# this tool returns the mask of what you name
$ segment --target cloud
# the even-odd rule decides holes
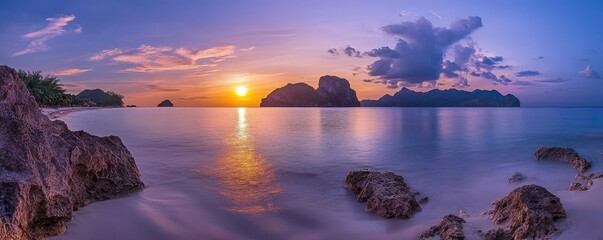
[[[535,82],[550,83],[559,83],[567,81],[559,77],[556,78],[550,79],[535,80],[537,81]]]
[[[181,91],[181,89],[172,88],[166,87],[160,85],[154,84],[147,84],[146,87],[153,90],[165,92],[170,92]]]
[[[177,99],[186,100],[202,100],[209,99],[209,97],[205,96],[194,96],[190,97],[181,97]]]
[[[591,65],[587,65],[584,70],[580,71],[579,70],[579,74],[587,78],[592,79],[601,79],[601,77],[599,73],[593,69]]]
[[[16,52],[11,56],[17,56],[34,53],[47,50],[49,49],[46,43],[49,40],[65,33],[66,32],[71,31],[79,34],[82,30],[81,26],[77,25],[75,29],[66,29],[70,22],[75,19],[75,15],[70,15],[68,16],[64,16],[53,18],[48,18],[45,20],[49,22],[46,27],[40,30],[29,33],[22,36],[25,39],[30,41],[26,49]]]
[[[231,45],[214,47],[198,50],[183,48],[176,48],[164,46],[158,46],[142,45],[137,48],[124,50],[116,48],[112,49],[104,50],[90,57],[89,60],[96,61],[107,59],[118,62],[128,63],[135,66],[122,70],[125,72],[152,72],[169,71],[197,69],[203,67],[215,67],[217,63],[223,61],[228,58],[234,57],[235,53],[236,47]]]
[[[348,56],[353,57],[362,57],[360,51],[358,51],[354,48],[348,45],[347,47],[343,49],[343,53]]]
[[[381,28],[387,34],[400,38],[394,48],[384,47],[374,49],[366,53],[369,56],[380,58],[367,67],[371,76],[390,80],[394,82],[402,82],[416,84],[437,80],[443,68],[444,54],[451,45],[467,37],[474,31],[482,26],[481,17],[469,17],[465,19],[457,19],[453,21],[449,28],[433,27],[431,22],[423,17],[421,17],[415,21],[408,21],[397,24],[388,25]]]
[[[430,11],[429,14],[434,17],[441,20],[442,18],[442,16],[438,14],[438,13],[434,11]]]
[[[335,48],[330,48],[332,49],[328,49],[327,52],[332,55],[334,56],[338,56],[339,55],[339,51]]]
[[[527,70],[525,71],[520,71],[515,73],[515,76],[520,77],[527,77],[536,76],[540,75],[540,72],[538,71],[531,70]]]
[[[72,68],[68,69],[58,70],[53,71],[49,71],[48,74],[58,76],[65,76],[76,75],[87,72],[91,71],[93,69],[85,69]]]
[[[399,16],[404,17],[414,17],[419,16],[418,14],[413,12],[407,11],[403,11],[405,10],[399,12]]]

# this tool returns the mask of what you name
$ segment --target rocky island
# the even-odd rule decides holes
[[[317,90],[305,83],[288,84],[285,86],[274,90],[265,98],[261,102],[260,107],[359,107],[360,103],[356,95],[356,92],[352,89],[348,80],[334,76],[327,75],[321,77],[319,80],[319,86]]]
[[[168,99],[166,99],[164,100],[156,106],[159,107],[174,107],[174,104]]]
[[[49,236],[61,234],[65,231],[65,222],[70,221],[74,211],[93,202],[118,197],[136,191],[141,190],[144,186],[134,159],[119,137],[114,136],[102,137],[93,136],[83,131],[70,131],[63,121],[52,121],[41,112],[38,105],[28,91],[23,81],[19,79],[16,71],[6,66],[0,66],[0,226],[0,239],[41,239]]]
[[[388,94],[377,100],[361,100],[361,106],[366,107],[520,107],[520,100],[511,94],[503,95],[495,90],[475,90],[471,92],[454,89],[442,90],[436,89],[426,92],[416,92],[407,88],[403,88],[392,96]]]

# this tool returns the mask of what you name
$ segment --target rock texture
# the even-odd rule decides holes
[[[587,170],[591,167],[591,163],[585,159],[581,158],[575,150],[571,148],[551,147],[540,147],[534,154],[534,158],[537,160],[555,160],[571,164],[581,172],[583,172]]]
[[[519,182],[523,180],[524,179],[524,175],[518,172],[516,172],[512,174],[508,179],[509,182]]]
[[[97,137],[82,131],[70,131],[62,121],[52,121],[43,115],[14,70],[6,66],[0,66],[0,227],[0,239],[41,239],[47,236],[60,234],[65,231],[65,222],[72,218],[72,212],[94,201],[109,199],[142,189],[144,185],[139,178],[140,175],[134,160],[128,150],[117,136]]]
[[[366,107],[520,107],[520,101],[515,96],[508,94],[504,96],[495,90],[488,91],[486,90],[475,90],[471,92],[453,89],[443,90],[435,89],[428,92],[416,92],[407,88],[403,88],[393,96],[388,94],[377,100],[365,100],[361,101],[361,106]]]
[[[571,183],[568,189],[570,191],[587,191],[588,189],[589,188],[585,186],[580,183],[579,183],[573,182],[575,183]]]
[[[442,240],[464,240],[465,238],[463,231],[463,224],[466,221],[462,218],[452,214],[449,214],[443,218],[441,222],[424,232],[420,235],[419,239],[428,239],[433,238],[437,236]]]
[[[345,182],[345,188],[358,194],[358,201],[363,202],[367,201],[366,210],[386,218],[398,218],[405,219],[409,218],[415,213],[421,211],[421,208],[415,197],[418,193],[412,191],[405,182],[403,177],[390,172],[379,172],[365,169],[350,172],[347,176]]]
[[[281,88],[276,89],[269,94],[266,98],[262,99],[260,106],[263,107],[357,107],[361,105],[357,98],[356,93],[351,87],[347,79],[327,75],[321,77],[319,80],[319,86],[316,90],[307,84],[303,83],[288,84]]]
[[[541,186],[535,185],[526,185],[517,188],[504,198],[497,200],[493,202],[494,210],[489,212],[492,216],[492,221],[496,224],[508,223],[508,228],[506,231],[515,239],[545,239],[558,232],[558,230],[555,226],[556,221],[566,217],[566,213],[558,197],[557,197]]]
[[[160,103],[156,106],[159,107],[173,107],[174,105],[169,99],[165,99],[167,100],[164,100]]]
[[[492,229],[482,233],[482,238],[485,240],[513,240],[513,236],[507,231],[501,228],[495,228],[497,229]]]

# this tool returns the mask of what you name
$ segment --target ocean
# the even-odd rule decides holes
[[[537,162],[532,155],[539,146],[558,146],[575,148],[585,159],[593,162],[592,172],[603,172],[603,108],[121,108],[75,112],[60,118],[73,130],[83,130],[99,136],[118,135],[135,158],[146,187],[143,191],[116,199],[94,203],[76,212],[64,235],[55,239],[374,239],[416,239],[420,233],[441,220],[444,215],[463,213],[466,217],[465,232],[469,239],[476,239],[475,230],[496,228],[481,213],[490,209],[492,201],[506,195],[515,188],[528,183],[540,184],[560,198],[569,216],[558,225],[562,231],[557,239],[603,239],[603,181],[597,180],[591,190],[584,192],[566,191],[577,171],[571,166],[555,162]],[[409,185],[429,198],[422,211],[406,220],[381,218],[364,210],[365,204],[356,201],[356,196],[343,188],[347,172],[362,168],[390,171],[403,176]],[[517,184],[506,181],[513,172],[521,172],[527,179]]]

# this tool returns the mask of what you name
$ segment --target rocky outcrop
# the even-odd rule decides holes
[[[436,89],[426,92],[416,92],[407,88],[403,88],[393,96],[388,94],[377,100],[361,100],[361,106],[366,107],[520,107],[520,100],[511,94],[503,95],[495,90],[488,91],[486,90],[475,90],[471,92],[453,89],[443,90]]]
[[[501,228],[495,228],[497,229],[492,229],[485,232],[483,232],[479,231],[479,233],[484,240],[513,240],[513,236],[507,231]]]
[[[420,240],[433,238],[437,236],[442,240],[464,240],[465,238],[463,231],[463,224],[466,221],[462,218],[452,214],[449,214],[443,218],[441,222],[433,226],[429,229],[421,234],[419,238]]]
[[[14,70],[6,66],[0,66],[0,227],[0,239],[40,239],[47,236],[60,234],[65,231],[65,222],[72,218],[72,212],[95,201],[109,199],[143,189],[143,184],[139,178],[140,174],[131,154],[117,136],[97,137],[82,131],[70,131],[62,121],[52,121],[43,115],[35,102]]]
[[[493,202],[494,210],[487,213],[492,215],[492,221],[496,224],[501,224],[505,223],[509,226],[505,231],[515,239],[545,239],[559,231],[555,226],[555,222],[566,217],[566,213],[558,197],[551,193],[543,187],[536,185],[526,185],[517,188],[504,198],[497,200]]]
[[[509,182],[519,182],[523,180],[524,179],[524,175],[518,172],[516,172],[512,174],[508,179]]]
[[[585,186],[580,183],[574,182],[572,183],[571,183],[568,189],[570,191],[587,191],[588,189],[589,188]]]
[[[575,150],[571,148],[551,147],[540,147],[534,154],[534,158],[537,160],[554,160],[563,162],[571,164],[581,172],[583,172],[587,170],[591,167],[591,163],[585,159],[581,158]]]
[[[366,210],[386,218],[398,218],[405,219],[409,218],[415,213],[421,211],[421,208],[415,197],[418,193],[412,191],[405,182],[403,177],[390,172],[380,172],[364,169],[350,172],[347,176],[345,182],[345,188],[358,194],[357,200],[361,202],[367,202]]]
[[[317,90],[305,83],[288,84],[281,88],[276,89],[269,94],[266,98],[262,99],[260,106],[263,107],[358,107],[360,104],[357,98],[356,93],[351,87],[347,79],[327,75],[321,77],[319,80],[319,86]]]
[[[174,107],[174,104],[168,99],[166,99],[164,100],[156,106],[159,107]]]

